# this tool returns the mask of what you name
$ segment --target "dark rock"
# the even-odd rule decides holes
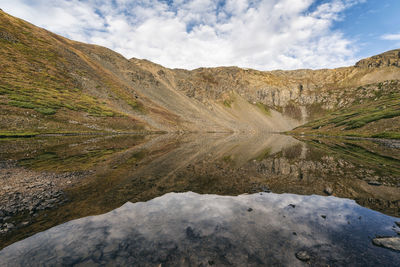
[[[377,181],[369,181],[368,184],[370,185],[379,186],[383,184]]]
[[[189,226],[189,227],[186,228],[186,235],[188,239],[195,240],[200,239],[200,233],[196,232],[194,229]]]
[[[300,251],[295,254],[296,258],[302,261],[309,261],[311,257],[310,256],[307,251]]]
[[[250,212],[254,210],[252,208],[247,208],[249,209],[246,211]]]
[[[400,237],[396,236],[398,237],[378,237],[373,239],[372,242],[374,245],[390,249],[398,251],[400,251]]]
[[[330,187],[326,187],[324,190],[324,194],[325,193],[328,195],[332,195],[333,191],[334,190]]]
[[[297,207],[295,206],[297,205],[291,204],[287,205],[293,208]]]
[[[400,221],[396,221],[395,223],[399,228],[400,226]]]
[[[295,232],[291,233],[294,235],[297,235],[297,233]]]
[[[15,228],[14,224],[10,223],[7,223],[4,225],[6,229],[7,228],[9,230],[13,229],[14,228]]]
[[[266,186],[262,186],[261,189],[262,192],[265,192],[268,193],[272,191]]]
[[[322,215],[320,216],[324,219],[326,219],[327,216],[326,215]]]

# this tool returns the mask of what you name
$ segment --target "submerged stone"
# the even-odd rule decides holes
[[[307,251],[300,251],[295,254],[296,258],[302,261],[309,261],[311,257],[310,256]]]
[[[400,251],[400,237],[376,237],[378,238],[374,238],[372,241],[374,245],[390,249],[398,251]]]

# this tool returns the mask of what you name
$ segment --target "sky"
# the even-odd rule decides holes
[[[73,40],[105,46],[129,58],[147,59],[170,68],[179,68],[192,69],[200,67],[233,66],[263,70],[311,68],[331,68],[352,65],[360,59],[400,47],[400,0],[136,0],[0,0],[0,7],[3,11]]]

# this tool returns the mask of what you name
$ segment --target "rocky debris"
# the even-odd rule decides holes
[[[4,31],[0,31],[0,39],[2,39],[12,43],[17,43],[19,42],[18,39],[16,39],[13,35],[9,33]]]
[[[264,185],[260,185],[254,184],[253,188],[251,190],[252,193],[256,193],[261,192],[270,193],[271,191],[268,186]]]
[[[379,143],[384,146],[389,148],[400,149],[400,140],[396,140],[382,139],[376,139],[378,140],[373,140],[378,143]]]
[[[309,261],[311,258],[308,252],[306,251],[300,251],[295,254],[296,258],[302,261]]]
[[[374,245],[390,249],[398,251],[400,251],[400,237],[377,237],[373,239],[372,242]]]
[[[89,173],[85,172],[54,173],[46,172],[37,172],[18,167],[15,161],[2,161],[0,164],[0,188],[2,188],[0,195],[0,233],[5,233],[15,228],[15,224],[9,223],[17,216],[21,214],[29,214],[32,216],[37,216],[36,213],[43,210],[53,208],[65,202],[66,198],[64,194],[63,189],[79,181]],[[21,226],[29,224],[29,222],[23,222]]]
[[[333,193],[333,189],[332,188],[328,186],[329,187],[325,187],[324,192],[325,193],[328,195],[332,195]]]
[[[249,209],[246,211],[250,212],[254,210],[252,208],[247,208]]]

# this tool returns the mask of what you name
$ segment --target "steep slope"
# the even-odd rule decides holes
[[[361,86],[353,90],[353,94],[357,96],[351,104],[341,109],[336,110],[317,120],[312,121],[293,130],[294,133],[300,133],[332,135],[344,135],[351,136],[372,137],[391,138],[400,139],[400,84],[398,80],[394,80],[376,84],[372,84],[365,86]]]
[[[237,132],[288,131],[300,125],[342,109],[358,109],[354,105],[362,101],[372,101],[371,96],[358,88],[368,88],[369,84],[377,84],[400,79],[400,70],[399,66],[400,50],[395,50],[358,62],[355,66],[329,70],[259,71],[234,67],[202,68],[190,71],[178,69],[169,69],[145,60],[128,59],[106,48],[72,41],[44,30],[0,11],[0,134],[31,132],[45,133],[58,132],[77,132],[188,131],[206,132],[233,131]],[[386,86],[381,86],[373,99],[379,100],[383,97],[387,97]],[[398,90],[398,86],[393,83],[389,92]],[[388,127],[395,133],[398,129]]]

